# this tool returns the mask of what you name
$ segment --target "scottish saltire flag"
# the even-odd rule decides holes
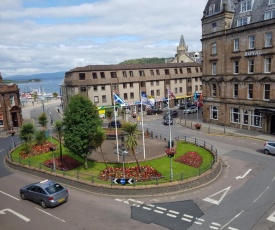
[[[168,97],[171,97],[175,99],[176,98],[173,92],[168,88],[167,91]]]
[[[194,101],[198,100],[197,99],[197,94],[198,93],[194,92]]]
[[[143,105],[147,105],[151,107],[152,106],[154,106],[154,100],[152,100],[148,99],[148,98],[145,92],[141,92],[141,102]]]
[[[115,102],[121,104],[125,104],[125,101],[124,100],[114,93],[113,92],[114,100]]]

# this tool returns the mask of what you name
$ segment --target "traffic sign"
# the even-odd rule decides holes
[[[113,183],[118,184],[123,184],[121,185],[129,184],[133,184],[134,183],[134,179],[132,178],[115,178],[114,180],[113,178]]]

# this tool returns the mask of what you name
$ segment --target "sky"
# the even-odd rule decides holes
[[[175,0],[171,1],[163,0],[0,0],[0,29],[1,33],[0,44],[0,71],[3,78],[15,75],[29,75],[39,73],[50,73],[62,71],[68,71],[76,67],[91,65],[116,64],[129,59],[157,57],[161,58],[174,57],[182,34],[189,51],[201,51],[201,20],[207,0]]]

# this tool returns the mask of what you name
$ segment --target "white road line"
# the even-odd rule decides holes
[[[273,183],[275,179],[275,176],[272,181]]]
[[[136,204],[134,204],[131,206],[140,207],[140,205]]]
[[[164,208],[158,206],[155,208],[166,211],[168,209]]]
[[[188,218],[193,218],[193,216],[185,214],[183,216],[187,217]]]
[[[21,214],[14,211],[15,210],[9,209],[8,208],[6,209],[0,210],[0,214],[4,214],[5,216],[6,212],[9,212],[17,216],[27,222],[31,221],[30,220],[30,219]]]
[[[149,204],[145,204],[150,207],[155,207],[155,205]]]
[[[155,210],[153,211],[161,214],[165,213],[163,212],[158,210]]]
[[[0,150],[1,153],[4,149],[1,149],[3,150]]]
[[[239,230],[237,229],[232,227],[228,227],[229,230]]]
[[[191,222],[191,220],[186,218],[182,218],[182,220],[189,222]]]
[[[194,223],[199,225],[203,225],[201,224],[203,223],[195,221]]]
[[[175,214],[179,214],[180,213],[172,210],[170,210],[168,211]]]
[[[176,218],[178,216],[167,213],[166,215],[171,217]]]
[[[137,200],[133,199],[128,199],[128,201],[136,202],[135,201]]]
[[[120,202],[124,201],[122,200],[117,198],[115,200]]]
[[[221,226],[221,224],[213,222],[210,224],[217,226]]]
[[[227,223],[223,226],[219,229],[222,230],[223,229],[233,221],[245,211],[243,210],[239,213]]]
[[[196,218],[196,220],[204,222],[205,220],[200,218]]]
[[[137,203],[144,204],[144,202],[136,200],[135,202]]]
[[[125,204],[129,204],[129,202],[128,201],[124,201]]]
[[[152,209],[145,206],[142,207],[142,208],[147,210],[151,210]]]
[[[51,214],[45,211],[38,208],[35,208],[38,210],[54,218],[63,222],[67,222],[66,221],[55,216],[54,216]]]
[[[255,200],[252,202],[256,202],[269,188],[269,185]]]
[[[18,201],[19,201],[21,200],[17,198],[2,191],[0,191],[0,193],[1,193],[14,199]]]
[[[208,226],[212,229],[218,230],[219,228],[218,227],[210,226]]]

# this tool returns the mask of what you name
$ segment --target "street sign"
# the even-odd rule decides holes
[[[123,184],[121,185],[129,184],[133,184],[134,183],[134,179],[132,178],[115,178],[114,180],[113,178],[113,183],[118,184]]]

